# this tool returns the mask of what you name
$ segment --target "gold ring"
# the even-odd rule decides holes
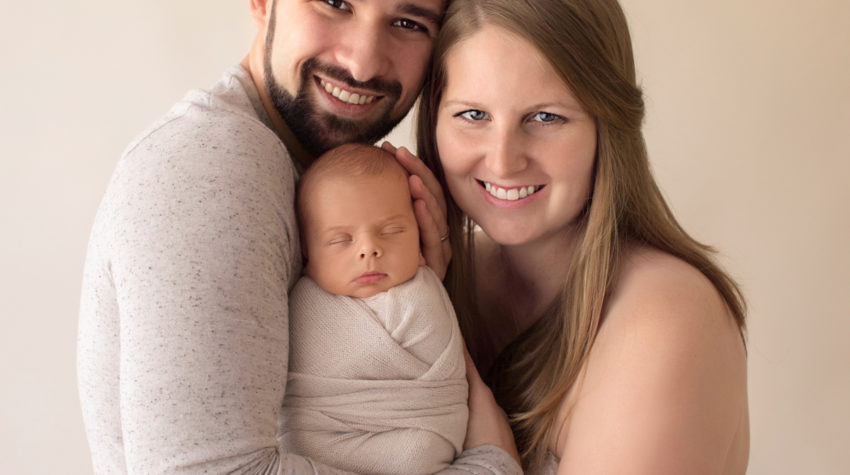
[[[449,237],[449,233],[448,230],[445,234],[440,237],[440,241],[443,242],[447,241]]]

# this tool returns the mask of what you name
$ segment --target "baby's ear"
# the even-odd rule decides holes
[[[422,267],[426,266],[426,261],[423,255],[420,252],[419,266]]]

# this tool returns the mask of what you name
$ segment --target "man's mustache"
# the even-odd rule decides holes
[[[305,83],[314,72],[319,72],[328,77],[343,83],[353,88],[366,89],[396,99],[401,95],[402,87],[400,83],[396,81],[388,81],[376,78],[365,81],[358,81],[354,79],[348,71],[341,67],[333,65],[322,64],[315,58],[310,58],[302,65],[302,72],[303,80]]]

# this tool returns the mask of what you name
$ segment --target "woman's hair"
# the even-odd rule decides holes
[[[572,255],[560,298],[549,311],[502,352],[488,379],[500,404],[508,413],[525,466],[537,464],[546,453],[546,439],[566,391],[573,385],[598,332],[605,299],[616,280],[622,248],[629,243],[651,246],[678,257],[700,270],[715,286],[744,335],[745,302],[736,284],[711,260],[712,249],[692,239],[675,220],[651,174],[641,127],[644,115],[643,95],[636,83],[633,55],[626,19],[616,0],[453,0],[434,48],[433,64],[423,92],[418,113],[418,152],[447,190],[435,136],[438,109],[446,80],[446,57],[453,47],[487,25],[500,27],[531,43],[546,59],[578,98],[586,112],[596,120],[597,146],[591,200],[578,219],[583,232]],[[445,282],[458,310],[461,327],[465,335],[474,335],[475,296],[472,224],[449,196],[449,221],[454,257]],[[478,352],[475,339],[467,338],[473,356]]]

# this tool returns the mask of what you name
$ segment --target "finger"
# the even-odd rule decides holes
[[[466,345],[464,343],[464,357],[467,375],[467,379],[471,382],[476,381],[481,379],[476,366],[470,354]]]
[[[416,200],[414,203],[414,211],[420,231],[420,238],[422,242],[422,252],[427,264],[437,275],[442,280],[445,276],[451,256],[451,248],[448,241],[441,241],[440,236],[440,231],[427,206],[423,200]]]
[[[416,175],[412,175],[409,179],[411,194],[414,200],[423,200],[425,203],[434,221],[438,226],[439,236],[444,236],[448,229],[445,204],[438,199],[431,190],[427,188],[422,179]],[[438,198],[442,198],[441,192]]]
[[[405,168],[411,175],[419,176],[426,188],[435,196],[444,215],[446,211],[446,205],[441,186],[435,175],[423,162],[404,147],[399,147],[396,152],[396,158]]]
[[[380,147],[384,150],[394,155],[396,155],[397,151],[397,148],[388,141],[384,141],[381,145]]]

